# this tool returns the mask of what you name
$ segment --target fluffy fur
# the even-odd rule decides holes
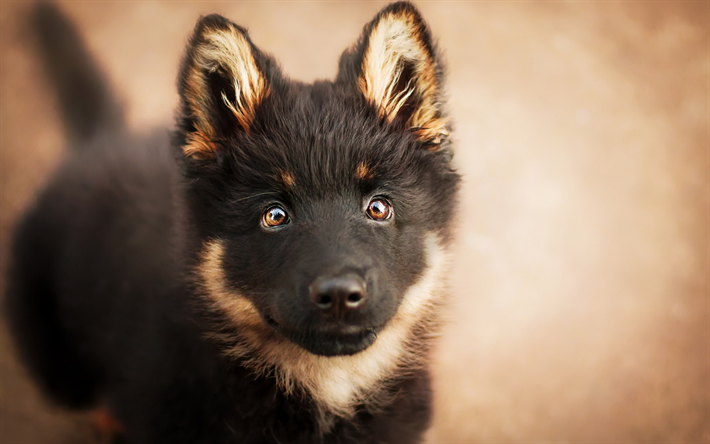
[[[38,383],[53,400],[72,409],[100,407],[114,417],[106,419],[127,443],[413,443],[419,441],[431,418],[431,399],[427,361],[445,291],[447,255],[459,178],[452,168],[448,121],[442,105],[443,68],[427,27],[413,5],[402,1],[386,7],[365,28],[359,40],[341,56],[337,79],[307,85],[287,79],[273,59],[255,46],[244,29],[217,14],[201,18],[188,43],[178,79],[180,102],[176,128],[169,140],[161,130],[139,136],[125,131],[120,107],[68,22],[53,5],[38,4],[33,19],[49,76],[59,94],[72,149],[69,156],[19,224],[14,239],[7,301],[10,322],[21,356]]]

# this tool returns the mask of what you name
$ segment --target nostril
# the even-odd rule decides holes
[[[325,294],[321,295],[320,296],[320,297],[318,301],[317,300],[317,304],[320,308],[325,309],[329,308],[332,304],[332,299],[329,295]]]
[[[346,306],[353,308],[358,306],[362,302],[363,298],[361,293],[357,292],[357,293],[353,292],[348,295],[345,302]]]

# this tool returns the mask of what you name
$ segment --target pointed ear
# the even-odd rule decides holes
[[[185,132],[183,152],[186,157],[204,159],[214,157],[216,150],[215,139],[226,136],[235,131],[243,131],[248,133],[258,107],[269,92],[269,84],[264,74],[265,64],[259,50],[254,46],[243,28],[218,15],[211,15],[200,19],[191,38],[182,64],[179,82],[181,130]]]
[[[448,134],[447,123],[443,115],[441,84],[443,69],[439,61],[428,29],[417,9],[409,2],[398,2],[385,7],[364,29],[363,34],[355,47],[342,55],[338,80],[354,82],[367,101],[376,108],[381,118],[389,122],[403,121],[419,140],[434,147],[438,146]]]

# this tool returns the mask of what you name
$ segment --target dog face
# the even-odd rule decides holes
[[[245,30],[217,15],[201,19],[188,46],[179,81],[181,104],[177,139],[182,151],[191,219],[201,241],[198,274],[209,298],[253,344],[290,344],[318,356],[353,355],[370,347],[395,321],[403,300],[432,265],[427,245],[433,242],[438,249],[445,242],[459,179],[451,167],[447,125],[441,105],[442,70],[426,26],[416,10],[405,2],[386,7],[367,25],[360,40],[342,55],[337,80],[306,85],[288,80],[270,57],[262,53],[250,40]]]

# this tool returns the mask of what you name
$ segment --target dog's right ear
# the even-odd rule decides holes
[[[448,135],[448,123],[444,113],[442,92],[443,66],[428,28],[416,7],[409,2],[401,1],[389,5],[382,9],[371,22],[366,25],[358,42],[341,56],[338,81],[346,85],[354,86],[377,112],[383,121],[391,123],[404,123],[417,139],[430,149],[434,150],[439,148]]]
[[[269,83],[264,73],[265,67],[263,57],[248,37],[247,31],[219,15],[210,15],[200,19],[190,40],[182,63],[178,85],[180,98],[181,126],[186,135],[182,148],[184,156],[199,159],[214,158],[218,145],[215,140],[226,137],[237,131],[248,133],[259,105],[269,93]]]

